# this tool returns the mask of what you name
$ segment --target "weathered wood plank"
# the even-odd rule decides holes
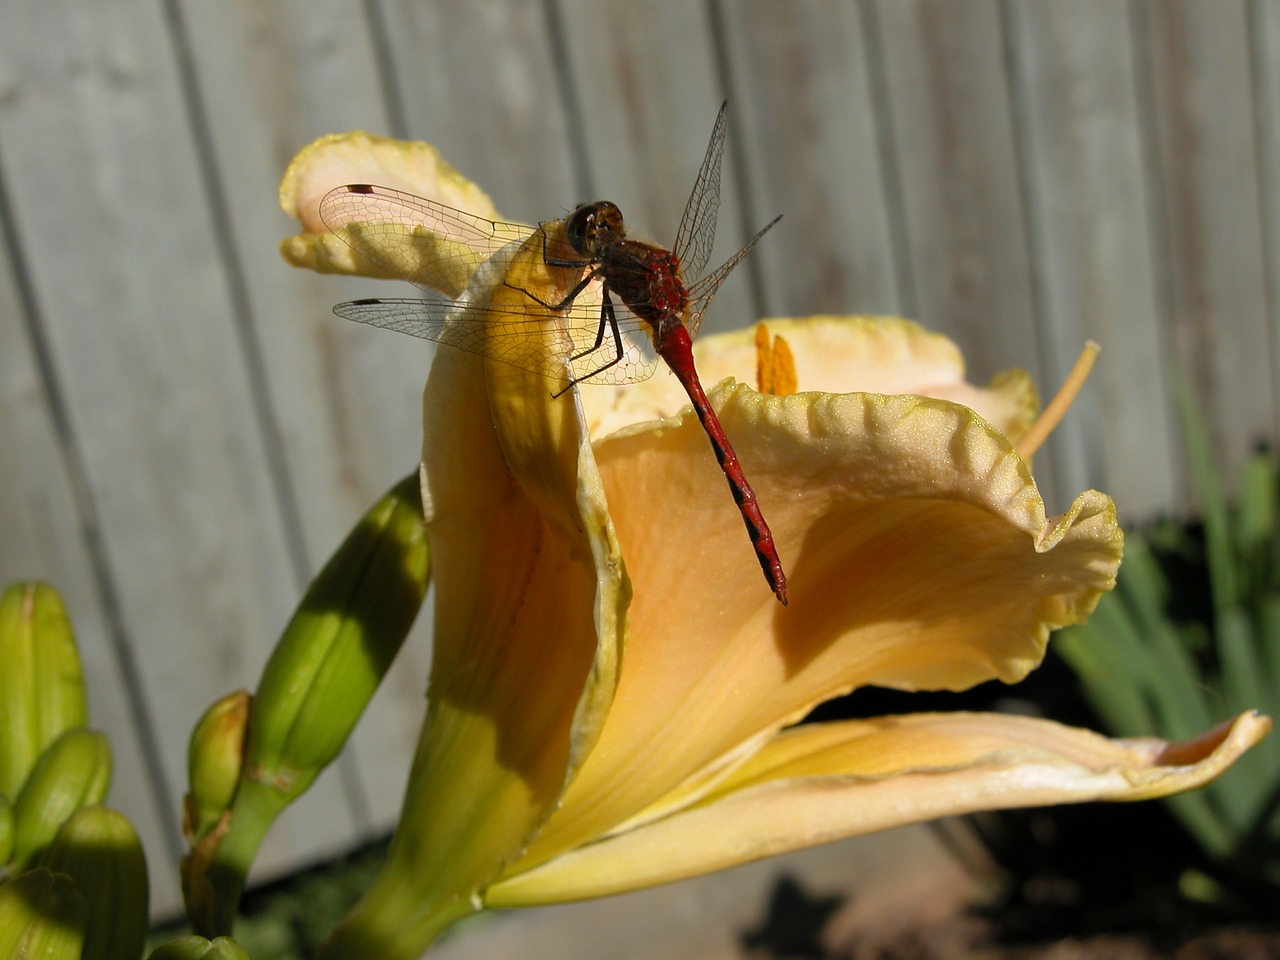
[[[138,831],[149,859],[154,863],[170,862],[177,849],[170,810],[159,810],[148,764],[148,743],[136,724],[125,669],[113,640],[113,624],[103,605],[90,544],[84,539],[91,519],[85,512],[93,507],[76,496],[78,463],[68,462],[67,451],[59,437],[54,409],[30,333],[28,311],[17,290],[13,253],[0,233],[0,415],[0,590],[18,580],[42,580],[57,586],[76,632],[89,704],[89,724],[109,734],[113,758],[113,780],[108,802],[128,815]],[[158,910],[171,913],[178,905],[173,888],[161,884],[155,899]]]
[[[1251,46],[1251,75],[1254,104],[1255,135],[1257,139],[1263,237],[1269,315],[1268,321],[1271,349],[1271,369],[1272,399],[1275,404],[1273,438],[1280,433],[1280,0],[1253,0],[1248,9]]]
[[[860,11],[855,5],[834,6],[755,0],[724,6],[726,54],[742,107],[739,111],[758,221],[782,212],[784,219],[756,255],[765,277],[766,310],[793,315],[824,312],[897,314],[903,311],[890,213],[891,171],[884,170],[877,107]]]
[[[144,712],[154,724],[174,822],[184,783],[187,733],[203,706],[230,688],[252,685],[296,592],[267,453],[235,316],[191,137],[190,104],[183,101],[174,50],[159,7],[138,3],[113,4],[110,9],[67,1],[8,8],[0,53],[20,85],[0,106],[0,151],[35,299],[46,327],[53,371],[101,525],[103,551],[132,659],[144,686]],[[289,861],[319,836],[347,833],[352,823],[334,786],[317,786],[305,835],[280,831],[263,860],[267,867]],[[157,868],[157,890],[174,875]]]
[[[296,572],[290,605],[371,503],[418,462],[421,440],[421,391],[432,354],[430,344],[349,323],[332,315],[332,303],[379,292],[402,293],[401,286],[323,277],[287,266],[276,252],[280,240],[297,228],[279,212],[275,190],[293,152],[321,134],[359,128],[383,135],[392,133],[374,41],[362,9],[349,4],[308,2],[230,7],[188,2],[182,6],[193,40],[193,63],[205,101],[214,166],[254,335],[260,350],[262,373],[304,545],[304,570]],[[429,606],[330,777],[353,805],[354,829],[314,836],[300,854],[313,860],[393,826],[422,716],[430,642]],[[282,819],[281,829],[306,831],[307,801]]]
[[[451,163],[490,193],[503,216],[529,224],[553,218],[582,198],[570,129],[553,40],[554,22],[548,22],[545,5],[513,0],[492,0],[480,5],[428,4],[399,0],[383,4],[392,59],[388,66],[408,136],[433,142]]]
[[[978,375],[1012,366],[1028,366],[1038,375],[1038,346],[1019,180],[1019,168],[1003,61],[1003,38],[997,3],[990,0],[965,4],[963,12],[941,0],[890,0],[866,5],[876,20],[876,42],[881,42],[889,115],[893,133],[892,156],[901,180],[905,239],[910,256],[911,296],[917,319],[959,340]]]
[[[980,381],[1007,367],[1024,367],[1041,383],[1045,380],[1022,193],[1022,168],[1015,135],[1005,59],[1005,41],[998,3],[992,0],[964,4],[962,9],[943,0],[876,0],[863,5],[869,43],[876,44],[883,68],[889,150],[901,190],[900,228],[906,250],[904,304],[915,319],[956,339],[965,354],[973,379]],[[1037,460],[1037,479],[1052,509],[1058,502],[1052,464],[1059,457],[1053,440]]]
[[[642,18],[626,0],[561,0],[562,20],[566,31],[570,73],[581,107],[592,198],[608,198],[619,205],[633,234],[670,246],[706,147],[721,99],[730,98],[730,131],[722,175],[719,229],[710,262],[712,268],[732,255],[772,214],[747,227],[742,216],[735,144],[740,141],[741,119],[751,108],[737,92],[722,90],[715,36],[704,5],[671,0],[647,4]],[[750,256],[717,294],[704,322],[704,330],[734,329],[754,322],[762,310],[753,298],[752,279],[759,266]]]
[[[1262,247],[1262,231],[1246,4],[1233,0],[1207,4],[1174,0],[1140,3],[1141,41],[1147,54],[1147,84],[1154,123],[1161,267],[1168,294],[1168,336],[1178,364],[1189,376],[1229,473],[1259,438],[1274,436],[1275,391],[1268,342],[1268,311]]]
[[[1161,315],[1157,303],[1142,135],[1127,7],[1106,0],[1052,2],[1017,0],[1007,6],[1015,101],[1023,142],[1034,266],[1038,276],[1039,312],[1050,384],[1060,382],[1088,337],[1104,346],[1093,380],[1061,430],[1059,482],[1067,493],[1094,486],[1115,496],[1123,518],[1148,516],[1174,501],[1178,449],[1163,377]]]

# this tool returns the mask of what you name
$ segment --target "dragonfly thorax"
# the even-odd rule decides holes
[[[605,277],[610,291],[618,296],[634,314],[650,323],[657,330],[660,325],[682,317],[688,306],[688,294],[680,274],[679,259],[672,253],[662,248],[638,241],[626,240],[617,245],[605,263]]]

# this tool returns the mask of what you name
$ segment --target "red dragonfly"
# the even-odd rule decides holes
[[[648,378],[660,356],[683,385],[707,434],[739,508],[768,584],[783,605],[788,603],[786,578],[769,528],[731,444],[706,397],[694,366],[691,342],[710,301],[729,273],[780,218],[775,218],[722,266],[691,283],[684,278],[701,274],[713,245],[719,206],[720,173],[726,130],[726,103],[720,109],[705,156],[671,249],[628,238],[620,208],[606,200],[579,205],[565,221],[564,242],[553,249],[546,229],[486,219],[390,188],[367,184],[347,184],[328,193],[319,204],[324,224],[355,250],[393,276],[417,282],[425,250],[430,252],[437,275],[453,276],[460,288],[477,265],[513,242],[522,243],[540,231],[547,265],[582,269],[582,277],[560,303],[545,303],[530,292],[526,315],[516,306],[491,311],[458,302],[419,283],[425,299],[360,299],[333,307],[341,317],[447,344],[547,376],[564,384],[556,396],[578,383],[627,383]],[[532,323],[545,328],[548,309],[559,315],[564,336],[552,340],[530,332]]]

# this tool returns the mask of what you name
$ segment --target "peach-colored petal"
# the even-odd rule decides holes
[[[1038,409],[1038,397],[1028,374],[1021,370],[1006,371],[981,388],[964,381],[964,361],[958,349],[949,339],[902,318],[854,315],[762,320],[771,334],[785,338],[794,356],[800,392],[913,394],[951,400],[969,407],[1014,441],[1032,424]],[[674,415],[689,401],[676,380],[661,370],[652,379],[610,391],[590,391],[583,395],[592,432],[597,438],[638,422]],[[695,343],[695,357],[704,385],[714,384],[730,376],[753,386],[757,360],[753,328],[700,337]]]
[[[435,572],[436,622],[428,714],[413,767],[400,822],[383,872],[339,934],[345,944],[423,942],[442,916],[471,901],[519,852],[559,799],[566,777],[594,742],[615,690],[622,634],[620,622],[629,598],[625,573],[581,412],[568,396],[554,403],[542,377],[521,383],[514,368],[486,372],[486,359],[460,350],[438,351],[424,395],[423,501]],[[513,289],[538,290],[541,240],[493,259],[479,270],[460,306],[495,305]]]
[[[745,743],[800,717],[817,703],[867,683],[909,689],[961,689],[994,677],[1013,683],[1040,662],[1050,630],[1082,619],[1114,581],[1123,542],[1110,498],[1092,491],[1082,494],[1063,517],[1049,519],[1028,470],[1005,438],[965,406],[913,396],[800,394],[776,399],[737,385],[716,389],[712,399],[759,498],[790,578],[792,605],[780,609],[764,585],[740,520],[703,434],[691,414],[615,434],[596,444],[597,457],[635,593],[624,672],[600,741],[524,861],[533,863],[614,829],[691,777],[720,764]]]
[[[324,195],[334,188],[351,183],[372,183],[425,197],[485,218],[496,218],[496,211],[488,195],[441,158],[436,148],[427,143],[389,139],[358,131],[321,137],[300,151],[287,169],[279,189],[280,205],[288,215],[297,218],[304,232],[281,242],[281,253],[289,264],[322,272],[387,278],[388,274],[361,255],[350,244],[328,232],[319,217],[318,206]],[[465,284],[451,277],[438,282],[432,273],[433,265],[454,263],[453,251],[438,249],[429,235],[419,233],[421,274],[408,277],[455,296]]]
[[[304,232],[323,233],[326,229],[317,216],[318,201],[333,187],[353,183],[378,184],[429,198],[483,217],[494,218],[498,214],[488,195],[443,159],[435,147],[425,142],[397,140],[354,131],[322,136],[299,151],[287,169],[279,189],[280,204],[285,213],[299,220]]]
[[[926,714],[802,727],[786,732],[697,805],[634,830],[603,838],[489,888],[485,905],[502,908],[601,896],[690,877],[803,847],[944,816],[982,810],[1101,800],[1140,800],[1193,789],[1213,780],[1269,731],[1271,720],[1248,712],[1186,744],[1155,740],[1110,740],[1088,731],[1023,717],[976,714]]]

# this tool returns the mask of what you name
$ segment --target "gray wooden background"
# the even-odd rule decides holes
[[[977,381],[1013,364],[1029,367],[1050,394],[1088,336],[1105,346],[1089,391],[1036,465],[1052,510],[1088,485],[1113,493],[1127,521],[1189,504],[1170,392],[1172,370],[1187,369],[1228,463],[1276,433],[1280,306],[1280,0],[510,0],[355,2],[328,0],[6,0],[0,7],[0,580],[45,577],[65,592],[88,665],[93,721],[112,736],[117,763],[112,800],[139,824],[154,865],[157,909],[176,906],[177,823],[187,732],[203,706],[229,688],[251,685],[304,585],[369,502],[416,463],[420,393],[432,346],[334,318],[335,300],[398,292],[371,281],[336,280],[286,268],[275,249],[292,225],[276,206],[277,181],[293,152],[319,134],[355,128],[428,140],[491,193],[507,217],[536,222],[596,196],[618,201],[632,227],[669,242],[721,98],[732,103],[719,257],[776,212],[786,217],[722,292],[706,326],[727,329],[766,315],[878,311],[911,316],[959,341]],[[429,653],[425,627],[408,648],[340,762],[280,824],[263,856],[260,879],[327,855],[390,827],[419,721]]]

